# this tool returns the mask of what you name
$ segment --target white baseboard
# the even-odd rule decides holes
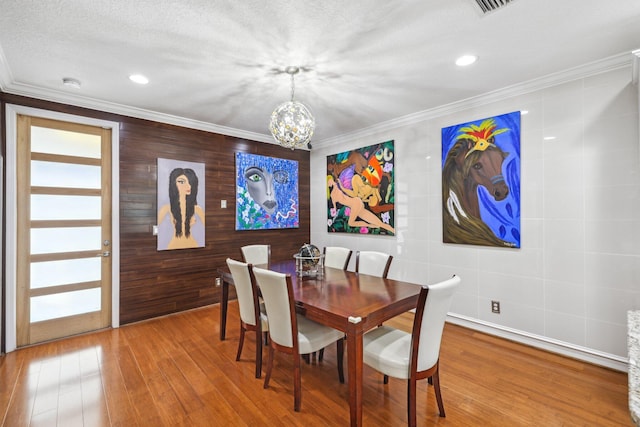
[[[615,370],[624,372],[628,372],[628,359],[623,358],[616,355],[606,353],[537,335],[513,329],[472,318],[450,313],[447,317],[448,322],[499,337],[576,359]]]

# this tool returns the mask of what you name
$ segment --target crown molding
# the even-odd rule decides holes
[[[386,132],[396,128],[414,124],[464,110],[488,104],[508,98],[522,95],[564,83],[625,67],[633,64],[636,69],[635,74],[640,66],[640,49],[632,52],[627,52],[610,57],[581,66],[573,68],[483,94],[434,108],[410,114],[342,135],[313,142],[314,146],[323,148],[344,143],[356,139],[369,136],[376,133]]]
[[[0,45],[0,91],[6,92],[6,88],[8,87],[10,82],[13,81],[13,78],[5,56],[2,48]]]
[[[484,105],[507,98],[528,93],[578,79],[632,65],[634,82],[638,81],[640,49],[627,52],[563,71],[448,104],[431,109],[417,112],[334,137],[312,142],[315,147],[327,147],[400,127],[411,125],[445,115]],[[137,118],[216,133],[243,139],[275,144],[273,138],[267,134],[257,133],[186,118],[89,98],[58,91],[13,82],[12,75],[0,46],[0,88],[3,92],[107,112]]]
[[[2,69],[7,67],[0,67],[0,88],[3,92],[17,95],[24,96],[96,110],[126,116],[179,126],[188,128],[201,130],[244,139],[268,143],[276,143],[270,135],[257,133],[177,116],[100,100],[71,94],[64,92],[17,83],[2,85]]]

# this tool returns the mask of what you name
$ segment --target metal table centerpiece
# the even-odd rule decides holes
[[[301,277],[309,276],[316,277],[322,277],[324,268],[324,256],[315,245],[305,243],[301,248],[299,252],[293,255],[296,261],[296,274]]]

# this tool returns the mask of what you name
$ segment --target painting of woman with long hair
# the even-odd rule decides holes
[[[204,206],[198,203],[198,195],[200,184],[196,170],[200,168],[200,175],[204,177],[204,165],[185,162],[176,162],[158,158],[158,250],[178,249],[204,247],[204,227],[205,223]],[[171,170],[168,177],[168,186],[164,187],[162,183],[167,183],[166,174],[167,170]],[[161,191],[161,186],[168,189],[165,193]]]

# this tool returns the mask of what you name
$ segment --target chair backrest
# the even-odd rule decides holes
[[[327,247],[324,247],[323,251],[324,255],[324,266],[327,267],[336,268],[346,270],[352,254],[352,250],[342,247],[338,247],[331,246]]]
[[[386,278],[390,267],[393,256],[382,252],[370,251],[358,251],[356,254],[356,272]]]
[[[416,371],[420,372],[431,368],[438,362],[442,334],[446,317],[450,307],[454,292],[461,280],[459,276],[454,275],[451,279],[423,287],[419,296],[412,334],[412,340],[411,369],[417,367]]]
[[[297,324],[291,279],[288,275],[256,267],[253,271],[257,284],[261,292],[269,321],[269,335],[272,341],[277,344],[283,346],[297,349],[298,345],[297,336]]]
[[[242,256],[245,263],[248,263],[254,265],[265,265],[269,263],[270,259],[270,245],[266,244],[258,244],[254,245],[248,245],[241,247]]]
[[[256,319],[259,319],[259,310],[257,290],[252,271],[252,265],[227,258],[226,262],[232,275],[238,301],[240,316],[243,322],[250,325],[256,325]]]

